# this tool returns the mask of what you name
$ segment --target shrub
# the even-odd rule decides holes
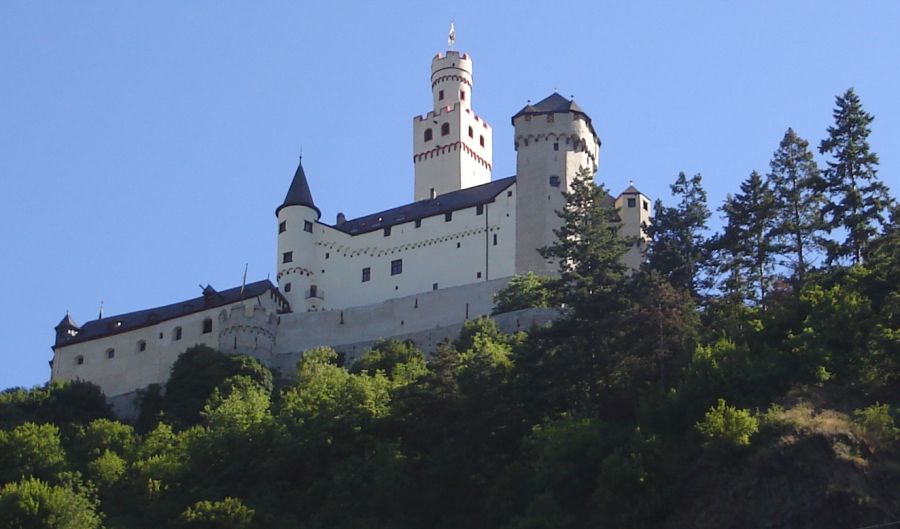
[[[705,446],[741,447],[749,445],[751,436],[758,431],[759,425],[758,421],[748,410],[726,405],[725,399],[718,399],[717,405],[712,407],[706,412],[704,420],[700,421],[696,424],[696,428],[707,440]]]

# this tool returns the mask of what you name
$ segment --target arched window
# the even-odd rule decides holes
[[[203,334],[207,334],[212,332],[213,323],[211,318],[207,318],[203,320],[202,328],[202,332]]]
[[[433,133],[431,128],[429,128],[424,131],[424,141],[427,142],[432,140],[433,138]]]
[[[106,350],[106,355],[108,359],[111,359],[115,357],[115,350],[112,348]]]
[[[470,138],[474,138],[474,131],[472,127],[470,125],[468,128],[468,134]]]
[[[179,326],[174,329],[173,337],[173,341],[178,341],[182,339],[182,328]]]
[[[480,146],[483,147],[485,146],[485,140],[483,135],[481,135],[480,138]],[[527,143],[526,144],[527,146]]]
[[[84,356],[80,355],[77,355],[75,359],[75,364],[78,365],[83,365],[84,363]]]
[[[450,127],[449,123],[445,123],[441,125],[441,135],[444,136],[449,135],[450,131]]]

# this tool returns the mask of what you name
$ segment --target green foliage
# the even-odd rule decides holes
[[[900,440],[900,429],[895,424],[890,405],[886,404],[875,404],[859,410],[854,411],[855,422],[866,437],[881,445],[888,446]]]
[[[0,431],[0,483],[14,481],[22,477],[34,477],[47,481],[57,481],[61,474],[68,466],[66,454],[61,444],[58,427],[51,424],[24,423],[10,431]]]
[[[95,510],[95,503],[83,494],[64,486],[52,486],[38,479],[30,478],[17,482],[9,483],[0,488],[0,526],[12,529],[98,529],[102,527],[101,517]]]
[[[235,498],[227,497],[220,501],[200,501],[189,507],[182,513],[175,527],[179,529],[250,529],[254,511],[243,504],[242,500]]]
[[[372,376],[379,370],[389,378],[402,385],[410,382],[425,372],[425,357],[412,340],[400,341],[393,338],[376,342],[371,349],[367,350],[350,368],[350,373],[360,373],[364,372]]]
[[[95,419],[111,417],[111,410],[98,386],[88,382],[78,381],[69,382],[51,382],[42,387],[29,390],[17,388],[0,391],[0,427],[7,428],[29,421],[63,423],[88,422]]]
[[[759,428],[758,420],[747,410],[726,405],[725,400],[720,398],[715,406],[711,407],[706,413],[704,419],[696,424],[696,430],[705,437],[707,446],[741,447],[749,445],[751,436],[757,432]]]
[[[497,314],[530,308],[548,307],[552,304],[551,278],[537,275],[533,272],[527,272],[526,274],[513,276],[507,285],[494,295],[495,306],[492,314]]]

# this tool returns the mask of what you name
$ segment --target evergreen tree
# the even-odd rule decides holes
[[[828,137],[822,141],[819,147],[820,153],[831,155],[832,159],[827,162],[828,167],[822,173],[823,178],[822,187],[831,200],[823,209],[830,230],[841,229],[847,230],[844,242],[831,242],[828,246],[828,263],[848,257],[855,263],[862,262],[869,242],[885,222],[884,216],[892,201],[887,187],[877,177],[878,155],[870,150],[868,139],[873,116],[864,111],[859,98],[851,88],[836,98],[836,107],[833,113],[835,124],[828,128]]]
[[[772,158],[768,178],[775,199],[776,215],[773,233],[778,246],[777,251],[786,258],[784,263],[792,269],[796,291],[802,288],[812,255],[819,247],[817,234],[824,229],[821,214],[821,210],[826,201],[821,192],[817,190],[819,183],[819,170],[808,147],[808,142],[797,135],[794,130],[789,127]]]
[[[769,277],[772,269],[773,249],[772,229],[775,222],[775,201],[774,196],[758,172],[753,171],[747,179],[741,183],[741,193],[727,198],[722,210],[725,214],[727,222],[723,235],[718,239],[716,245],[733,256],[732,264],[738,277],[746,275],[753,278],[755,288],[748,293],[750,298],[762,306],[769,286]]]
[[[700,298],[700,291],[708,285],[701,272],[708,262],[707,241],[704,234],[710,213],[707,204],[707,195],[701,184],[702,177],[699,173],[688,179],[683,171],[670,187],[672,194],[680,201],[675,208],[664,207],[661,201],[656,201],[654,220],[645,230],[651,241],[648,251],[647,267],[668,279],[672,285],[689,291],[696,298]]]
[[[582,167],[573,182],[571,192],[564,193],[566,202],[563,210],[557,212],[564,224],[554,232],[558,239],[549,246],[538,250],[544,258],[554,258],[559,262],[561,300],[575,309],[584,308],[595,298],[610,290],[626,276],[622,258],[633,242],[619,237],[620,217],[612,205],[613,201],[604,187],[594,183],[591,174]]]

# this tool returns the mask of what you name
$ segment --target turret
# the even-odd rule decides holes
[[[551,244],[555,239],[554,229],[560,226],[561,220],[555,212],[564,206],[563,192],[568,192],[580,169],[585,169],[592,178],[598,167],[600,141],[595,132],[590,117],[573,101],[555,93],[536,104],[529,104],[511,118],[515,131],[515,148],[517,152],[517,181],[516,254],[516,273],[533,272],[546,275],[557,272],[558,265],[541,257],[537,249]]]
[[[219,314],[219,351],[228,354],[240,354],[252,356],[256,358],[266,365],[271,365],[276,336],[278,317],[260,304],[251,300],[245,300],[239,304],[223,309]]]
[[[294,312],[317,310],[322,308],[322,295],[316,284],[316,273],[317,266],[315,249],[318,234],[316,230],[321,213],[314,203],[303,167],[301,158],[284,202],[276,209],[278,236],[276,264],[278,286]]]
[[[55,328],[56,334],[54,348],[63,345],[78,334],[81,328],[77,325],[68,312]]]
[[[431,69],[431,84],[433,100],[433,110],[425,115],[415,117],[413,122],[415,179],[414,200],[424,200],[453,191],[487,183],[491,180],[492,160],[492,128],[473,112],[471,103],[472,95],[472,62],[469,56],[453,50],[433,57]]]
[[[650,199],[639,191],[632,184],[616,198],[615,204],[622,222],[619,232],[619,236],[637,239],[636,243],[627,252],[623,258],[624,263],[631,271],[639,268],[648,244],[650,240],[642,227],[651,223],[651,206]]]

